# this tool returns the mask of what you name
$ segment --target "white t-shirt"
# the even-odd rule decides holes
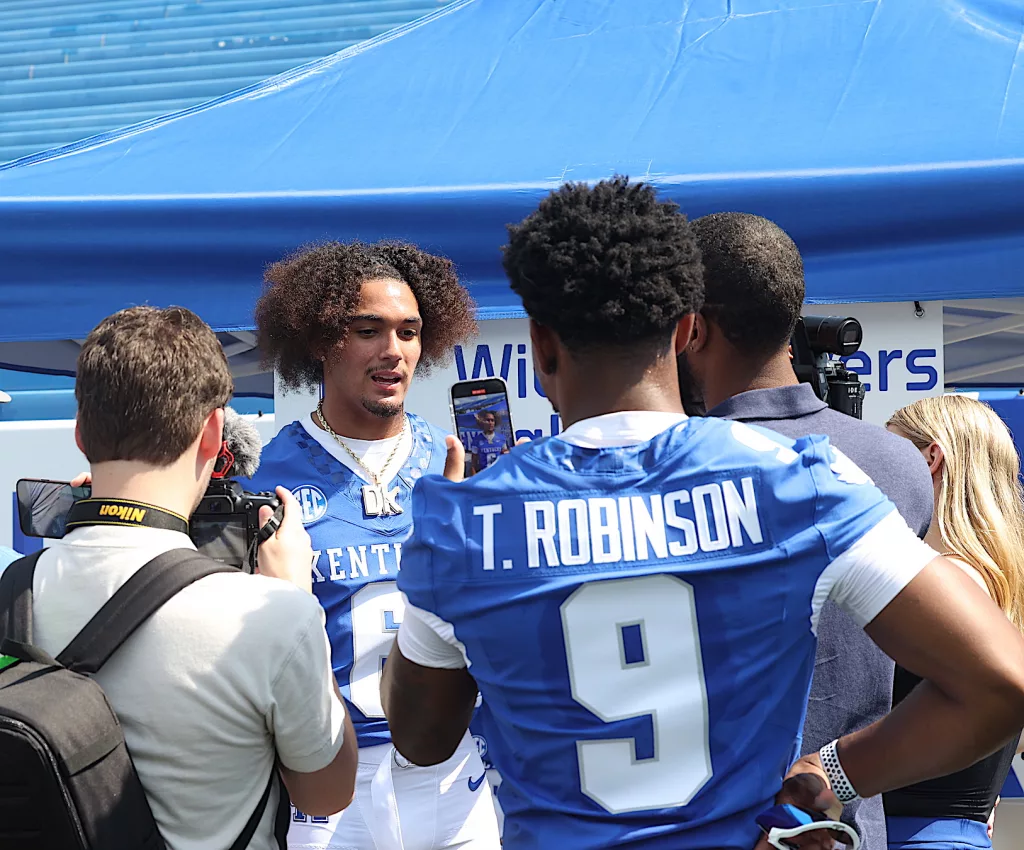
[[[266,787],[276,751],[285,766],[305,774],[329,766],[341,748],[345,708],[334,694],[323,612],[315,598],[283,580],[234,572],[208,576],[181,591],[145,622],[96,674],[122,725],[127,744],[168,850],[225,850],[237,839]],[[186,534],[162,529],[90,526],[72,531],[41,556],[34,575],[34,643],[55,657],[123,583],[149,560],[171,549],[195,548]],[[276,784],[261,824],[249,846],[253,850],[275,850],[273,818],[277,802]]]
[[[911,531],[898,512],[893,511],[825,568],[816,585],[812,601],[811,628],[816,629],[818,616],[825,601],[829,598],[854,618],[862,627],[873,620],[937,554]],[[622,447],[645,442],[687,418],[684,414],[647,411],[628,411],[607,414],[576,422],[556,437],[571,444],[586,448]],[[471,666],[464,645],[456,638],[453,626],[435,614],[412,605],[406,597],[406,608],[397,639],[402,654],[409,660],[426,667],[456,669]],[[863,476],[849,460],[842,456],[843,461]]]
[[[413,444],[411,427],[407,425],[401,434],[395,437],[371,441],[354,439],[342,436],[345,443],[366,467],[378,474],[382,483],[387,484],[399,473],[410,456]],[[354,461],[351,455],[329,434],[317,425],[311,412],[300,422],[308,434],[336,459],[359,476],[370,483],[366,470]],[[395,451],[394,457],[384,466],[392,452]]]

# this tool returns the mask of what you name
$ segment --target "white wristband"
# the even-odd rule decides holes
[[[841,764],[837,751],[837,741],[835,740],[820,749],[819,756],[824,770],[829,780],[832,790],[842,804],[846,804],[860,799],[859,795],[848,778]]]

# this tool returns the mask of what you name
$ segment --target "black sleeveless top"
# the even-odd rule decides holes
[[[923,782],[883,794],[886,815],[893,817],[950,818],[987,822],[1009,772],[1016,751],[1017,739],[1016,735],[1012,741],[988,757],[957,773]],[[894,706],[904,699],[922,679],[897,665],[894,678],[893,702]]]

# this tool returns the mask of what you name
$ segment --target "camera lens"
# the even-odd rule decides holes
[[[822,316],[804,316],[804,322],[810,347],[816,352],[847,356],[859,350],[863,337],[861,324],[855,319],[850,317]]]

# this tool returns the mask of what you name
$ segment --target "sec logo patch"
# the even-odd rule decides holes
[[[302,521],[304,526],[315,522],[325,516],[327,509],[327,499],[320,489],[312,485],[303,485],[291,491],[298,502],[301,509]]]
[[[477,735],[473,735],[472,738],[485,769],[491,769],[493,765],[488,758],[488,746],[484,737]]]

